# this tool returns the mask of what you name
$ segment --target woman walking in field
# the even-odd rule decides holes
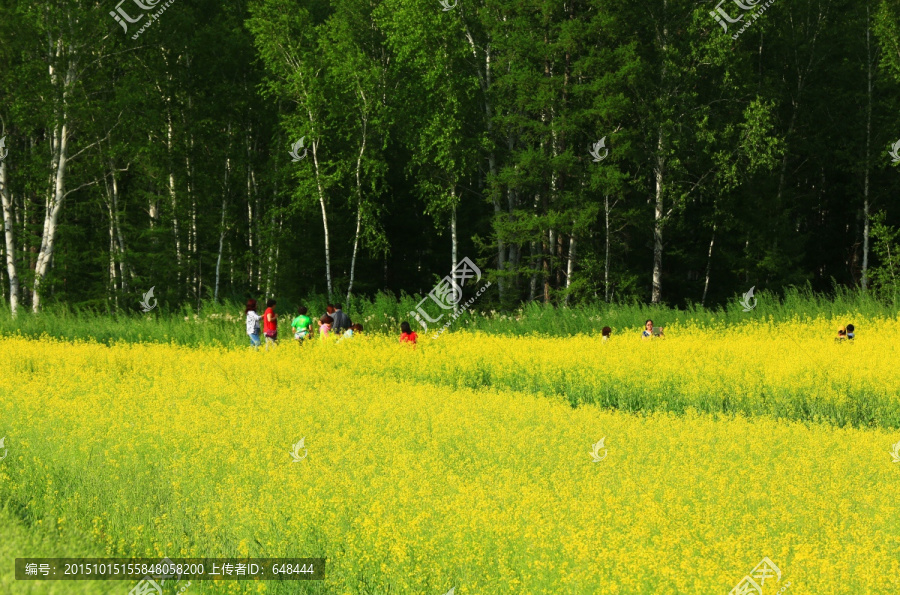
[[[399,343],[411,343],[414,347],[417,343],[417,334],[411,330],[409,323],[404,321],[400,324],[401,330],[401,334],[399,338]]]
[[[267,302],[267,308],[264,313],[263,320],[263,329],[266,340],[266,350],[268,350],[270,342],[273,346],[277,344],[277,315],[275,311],[275,307],[277,303],[275,299],[269,299]]]
[[[251,341],[251,346],[257,350],[260,343],[260,324],[261,316],[257,314],[257,301],[254,299],[248,299],[245,310],[246,318],[246,331]]]

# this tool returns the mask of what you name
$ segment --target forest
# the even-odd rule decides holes
[[[4,232],[0,296],[14,313],[61,304],[112,312],[137,310],[141,295],[153,286],[161,304],[189,304],[272,296],[319,296],[351,302],[354,296],[424,294],[466,256],[478,265],[492,285],[477,306],[507,309],[527,303],[559,305],[636,300],[651,304],[716,306],[749,289],[855,290],[897,297],[900,204],[900,0],[646,0],[310,0],[194,1],[174,0],[0,0],[0,187]]]

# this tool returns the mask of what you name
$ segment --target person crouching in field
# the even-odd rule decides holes
[[[357,323],[350,326],[343,334],[342,338],[350,338],[354,336],[358,333],[362,333],[363,329],[362,325]]]
[[[333,323],[333,319],[330,315],[326,314],[320,318],[320,325],[319,329],[320,339],[325,340],[330,336]]]
[[[260,324],[261,316],[257,314],[257,301],[254,299],[248,299],[245,310],[246,318],[246,331],[251,341],[251,347],[257,349],[260,344]]]
[[[855,328],[853,324],[850,324],[846,325],[846,336],[848,340],[854,340],[855,336]]]
[[[417,334],[411,330],[409,323],[404,321],[400,326],[401,330],[401,334],[399,338],[399,343],[408,343],[414,346],[417,344]]]
[[[840,327],[837,333],[837,337],[835,337],[835,341],[842,341],[846,339],[846,330],[844,327]]]
[[[601,332],[602,334],[602,341],[606,342],[610,338],[611,332],[611,328],[607,326],[604,326]]]
[[[308,309],[302,306],[298,308],[298,316],[292,321],[291,326],[294,334],[294,338],[298,341],[298,344],[302,344],[304,339],[311,333],[312,325],[312,319],[307,315]]]
[[[277,303],[275,299],[269,299],[267,302],[267,308],[264,313],[263,320],[263,329],[266,340],[266,349],[267,351],[271,342],[273,346],[277,344],[277,315],[275,311],[275,307]]]

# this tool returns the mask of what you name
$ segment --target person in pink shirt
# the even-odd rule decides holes
[[[321,317],[319,331],[321,339],[326,339],[330,336],[333,323],[333,318],[327,314]]]

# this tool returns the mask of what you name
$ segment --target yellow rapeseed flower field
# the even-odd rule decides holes
[[[619,594],[727,593],[764,558],[771,558],[783,576],[766,580],[763,591],[818,595],[900,593],[900,468],[888,452],[899,440],[897,321],[864,321],[855,344],[835,345],[830,336],[817,339],[806,325],[749,324],[735,329],[668,328],[664,341],[615,336],[605,344],[594,338],[515,338],[456,332],[412,348],[375,336],[299,346],[286,341],[272,352],[149,344],[103,345],[0,338],[5,377],[0,385],[0,431],[9,455],[0,462],[0,528],[17,546],[0,545],[9,556],[327,557],[326,578],[320,583],[193,581],[188,593],[435,594]],[[127,593],[132,585],[121,582],[15,582],[10,562],[0,572],[0,592],[43,593]],[[309,456],[295,464],[289,452],[302,437]],[[603,438],[598,463],[591,450]]]

